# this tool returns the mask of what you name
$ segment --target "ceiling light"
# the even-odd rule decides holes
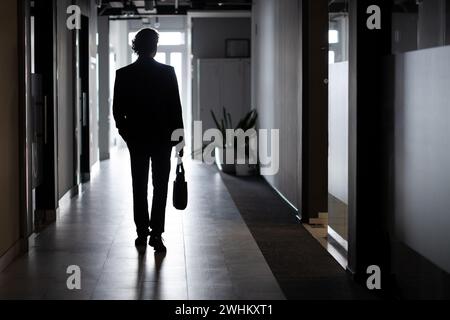
[[[114,2],[109,2],[109,5],[113,8],[123,8],[124,6],[122,2],[118,1],[112,1]]]

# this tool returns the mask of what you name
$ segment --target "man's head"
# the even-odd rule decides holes
[[[132,42],[132,48],[134,52],[138,55],[142,57],[154,57],[157,51],[157,47],[159,38],[159,35],[157,31],[151,28],[146,28],[141,30],[136,34],[135,38]]]

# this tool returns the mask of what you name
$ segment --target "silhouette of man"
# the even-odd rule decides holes
[[[157,251],[167,251],[161,236],[164,231],[165,217],[165,209],[167,200],[168,182],[170,171],[170,159],[172,147],[181,142],[182,138],[178,141],[171,141],[171,137],[174,130],[183,128],[182,112],[176,75],[173,67],[156,62],[154,58],[156,54],[159,36],[156,30],[147,28],[138,32],[132,44],[133,51],[139,56],[136,62],[121,69],[117,70],[114,91],[113,114],[119,133],[127,144],[130,155],[133,192],[134,216],[138,238],[134,241],[137,247],[147,247],[147,238],[150,234],[149,244]],[[151,218],[149,218],[147,195],[150,158],[152,172],[153,194],[151,213]],[[183,148],[177,156],[183,157]]]

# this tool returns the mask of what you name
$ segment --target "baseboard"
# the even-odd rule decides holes
[[[55,209],[41,210],[36,210],[35,213],[35,228],[37,232],[41,231],[42,230],[47,226],[52,223],[56,221],[56,217],[58,216],[59,212],[59,207]]]
[[[62,209],[63,209],[69,206],[71,202],[71,199],[77,195],[81,192],[81,189],[79,185],[76,185],[65,193],[60,199],[58,202],[59,207]]]
[[[290,206],[296,212],[296,216],[301,222],[302,218],[300,212],[297,207],[286,198],[279,190],[266,179],[266,177],[261,175],[261,176],[272,189],[282,198],[284,202]]]
[[[6,251],[0,258],[0,272],[2,272],[7,266],[13,262],[15,258],[16,258],[21,254],[21,250],[22,246],[21,240],[17,240],[15,244]]]

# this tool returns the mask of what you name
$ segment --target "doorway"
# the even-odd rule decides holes
[[[329,8],[329,28],[328,32],[329,52],[328,92],[329,96],[328,107],[328,138],[329,142],[328,167],[328,239],[338,250],[345,259],[347,258],[348,242],[348,191],[349,187],[348,172],[349,163],[348,158],[349,148],[348,144],[349,134],[349,67],[348,56],[349,30],[348,0],[337,3],[330,3]]]
[[[80,173],[79,175],[82,183],[86,182],[90,180],[90,120],[89,103],[90,99],[89,94],[89,79],[90,63],[89,40],[89,17],[82,15],[81,18],[81,29],[77,31],[76,48],[76,62],[78,67],[76,71],[77,75],[77,93],[76,97],[78,107],[75,116],[76,126],[75,135],[77,152],[74,154],[79,155],[79,165],[75,166]]]
[[[31,167],[32,182],[31,189],[34,217],[33,228],[37,230],[55,220],[58,208],[57,158],[56,121],[57,112],[56,103],[56,52],[54,44],[56,40],[56,3],[42,0],[30,1],[30,44],[28,53],[31,59],[30,67],[31,79],[30,83],[31,97],[29,112],[31,120],[30,127],[32,139],[31,154],[32,154]]]

